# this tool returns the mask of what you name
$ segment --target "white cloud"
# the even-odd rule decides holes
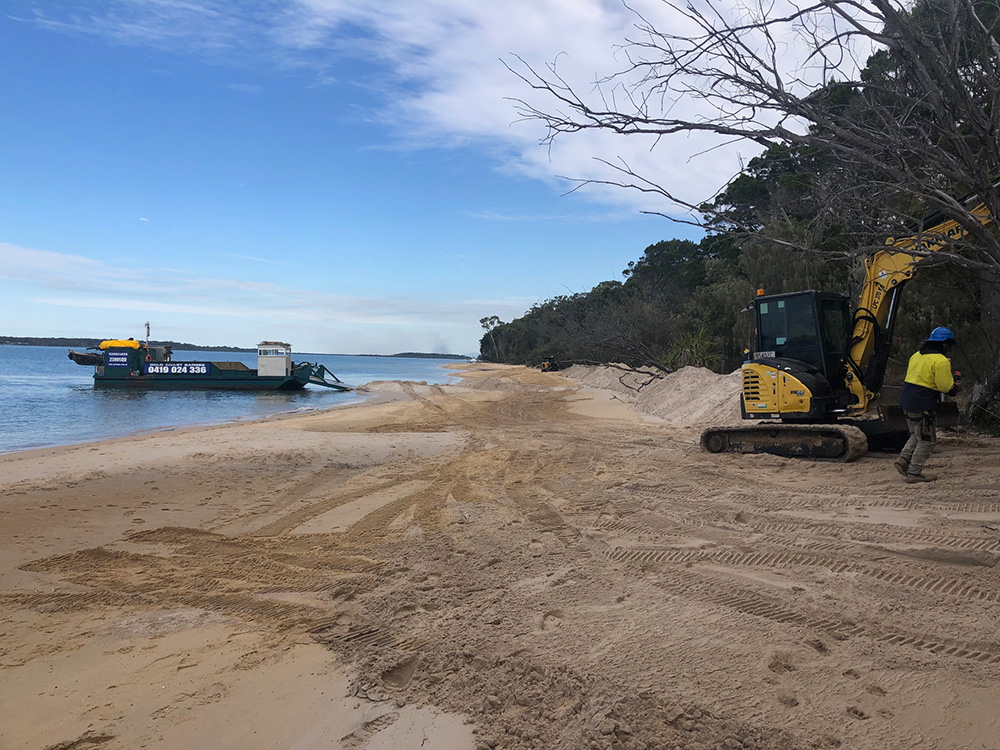
[[[499,168],[547,181],[562,192],[572,186],[558,178],[609,179],[615,174],[595,159],[620,160],[694,203],[711,197],[760,148],[748,143],[717,148],[719,141],[708,134],[669,138],[657,143],[652,137],[619,137],[606,132],[587,131],[561,137],[551,149],[538,145],[545,133],[538,122],[519,122],[512,99],[523,98],[547,108],[556,105],[537,95],[505,68],[501,60],[517,66],[514,54],[540,70],[556,59],[559,74],[581,91],[590,92],[596,79],[616,71],[626,62],[618,45],[635,34],[636,15],[619,0],[506,0],[500,4],[462,0],[414,0],[400,4],[377,0],[281,0],[251,5],[210,0],[112,0],[88,12],[39,10],[35,21],[60,30],[100,35],[121,43],[158,46],[186,54],[199,53],[244,69],[260,62],[313,71],[318,80],[343,73],[336,62],[346,56],[380,63],[383,77],[357,82],[386,94],[381,119],[395,128],[400,144],[444,146],[472,143],[493,153]],[[590,186],[574,195],[633,210],[668,210],[662,198],[610,187]],[[637,0],[629,4],[659,28],[683,34],[691,24],[661,0]],[[672,105],[695,113],[698,103],[685,99]],[[723,11],[744,5],[712,3]],[[256,84],[244,83],[232,86],[250,92]]]
[[[318,85],[334,79],[364,87],[381,95],[381,111],[373,114],[397,136],[394,142],[375,145],[382,148],[475,147],[492,157],[498,169],[544,181],[562,193],[574,187],[560,177],[601,179],[613,176],[594,157],[622,161],[693,203],[709,198],[759,149],[755,145],[726,144],[704,134],[655,140],[588,131],[562,137],[549,149],[538,144],[545,133],[538,122],[520,122],[512,99],[526,99],[544,109],[554,106],[509,72],[501,61],[516,65],[516,56],[539,70],[556,60],[560,74],[581,92],[591,92],[595,81],[626,64],[618,45],[634,34],[635,15],[619,0],[505,0],[501,2],[458,0],[262,0],[246,3],[217,0],[23,0],[7,18],[66,33],[197,57],[235,71],[230,89],[251,94],[273,89],[274,69],[279,69],[283,84]],[[176,269],[106,264],[87,257],[27,249],[0,243],[0,278],[23,301],[30,298],[49,309],[92,311],[89,319],[113,331],[122,310],[241,320],[254,328],[275,318],[311,337],[315,350],[350,349],[339,342],[349,328],[363,345],[356,350],[381,351],[377,341],[410,341],[404,348],[413,349],[414,329],[447,331],[461,351],[469,351],[482,333],[475,321],[494,313],[507,320],[520,315],[535,299],[467,300],[444,306],[408,300],[347,297],[278,285],[201,277]],[[588,198],[608,207],[589,214],[604,222],[640,210],[669,211],[662,199],[609,187],[589,186],[567,200]],[[662,0],[628,0],[634,8],[658,28],[684,35],[691,27]],[[800,66],[792,36],[778,49],[787,70],[809,83],[819,72]],[[479,213],[487,221],[542,221],[559,218],[516,211]],[[745,7],[739,0],[711,0],[711,7],[727,13]],[[693,116],[700,104],[685,97],[671,105]],[[790,0],[776,0],[769,6],[776,14],[790,7]],[[391,329],[393,336],[363,338],[376,329]],[[0,301],[0,312],[14,310],[13,303]],[[863,61],[868,51],[860,49],[855,59]],[[362,69],[364,79],[347,80]]]
[[[86,273],[98,273],[103,267],[103,262],[82,256],[23,248],[6,242],[0,242],[0,277],[31,279],[34,274],[43,274],[55,267],[64,268],[67,274]]]
[[[762,148],[753,142],[726,141],[706,132],[656,138],[652,136],[620,136],[606,131],[588,130],[559,137],[550,149],[538,145],[546,133],[538,121],[519,122],[513,101],[520,98],[544,110],[558,108],[555,100],[532,90],[508,70],[500,61],[524,72],[521,60],[542,72],[553,63],[560,76],[576,90],[599,104],[594,82],[629,65],[621,46],[626,40],[642,38],[635,26],[640,16],[659,30],[681,36],[697,31],[691,19],[661,0],[591,0],[507,0],[502,3],[470,3],[463,0],[420,0],[403,4],[333,0],[297,0],[287,29],[302,27],[309,33],[293,34],[301,48],[334,47],[339,31],[349,24],[372,32],[366,52],[382,60],[396,77],[397,90],[386,114],[417,142],[440,145],[471,142],[494,149],[504,169],[547,181],[563,191],[568,186],[558,178],[616,180],[621,176],[600,160],[626,165],[694,204],[710,198]],[[828,72],[804,57],[805,28],[787,28],[778,40],[777,59],[786,85],[800,90],[815,86]],[[578,194],[614,206],[657,211],[677,210],[661,197],[609,186],[588,185]],[[685,95],[659,92],[663,97],[662,106],[693,121],[712,112],[708,101]],[[708,12],[745,20],[754,3],[694,1]],[[782,16],[796,7],[787,0],[775,0],[763,6],[770,17]],[[849,72],[864,61],[871,49],[859,49],[844,67]],[[604,96],[622,95],[622,90],[604,88]],[[816,23],[831,25],[829,17],[819,16]],[[761,38],[750,42],[767,49]]]

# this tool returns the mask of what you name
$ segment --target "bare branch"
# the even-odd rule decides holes
[[[777,15],[765,0],[739,6],[741,14],[719,2],[664,2],[684,25],[684,34],[657,27],[635,10],[634,34],[620,48],[625,64],[615,73],[594,82],[591,93],[580,93],[559,74],[556,60],[541,73],[521,58],[507,67],[534,91],[544,93],[552,107],[515,100],[520,117],[542,122],[547,129],[542,144],[583,130],[604,130],[623,135],[652,135],[660,145],[676,135],[706,133],[771,149],[784,148],[825,158],[827,170],[851,189],[849,194],[828,184],[817,189],[828,196],[833,216],[816,207],[811,218],[798,213],[775,214],[776,225],[812,226],[816,237],[839,221],[855,251],[878,246],[878,236],[899,236],[927,211],[939,211],[965,229],[965,241],[937,255],[970,268],[1000,268],[1000,241],[958,196],[976,192],[994,216],[1000,214],[1000,192],[993,184],[1000,172],[1000,46],[996,5],[970,0],[937,0],[910,6],[891,0],[814,0]],[[622,178],[579,180],[575,189],[591,184],[616,185],[663,197],[667,213],[703,211],[703,225],[760,231],[760,227],[742,227],[661,179],[615,158],[598,159]],[[791,63],[787,50],[800,49],[799,62]]]

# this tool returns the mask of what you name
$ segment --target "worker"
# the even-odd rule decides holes
[[[899,473],[905,477],[907,483],[933,482],[937,476],[923,473],[924,465],[934,450],[936,438],[935,421],[935,411],[943,393],[953,397],[959,388],[952,373],[949,355],[956,343],[952,330],[945,327],[937,327],[910,358],[904,383],[900,394],[899,405],[905,414],[910,435],[908,440],[894,464]]]

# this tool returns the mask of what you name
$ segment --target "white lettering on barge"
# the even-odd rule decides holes
[[[154,375],[160,374],[195,375],[207,375],[209,366],[205,363],[146,363],[147,374]]]

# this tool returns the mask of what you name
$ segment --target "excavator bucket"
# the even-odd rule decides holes
[[[960,423],[960,414],[957,402],[949,401],[938,404],[936,411],[936,424],[939,429],[956,428]],[[898,406],[883,405],[879,407],[880,416],[890,427],[896,430],[909,431],[904,413]]]

